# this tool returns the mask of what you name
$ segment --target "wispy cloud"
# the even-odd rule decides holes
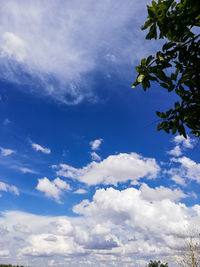
[[[0,182],[0,191],[8,192],[12,193],[16,195],[19,195],[19,191],[17,187],[16,186],[7,184],[3,182]]]
[[[93,151],[93,152],[90,153],[92,160],[96,161],[100,161],[101,159],[101,158],[97,153]]]
[[[3,121],[3,125],[7,125],[10,124],[11,121],[7,118],[6,117]]]
[[[195,162],[195,161],[190,159],[190,158],[183,156],[185,157],[177,158],[172,158],[171,161],[176,163],[180,166],[169,169],[168,173],[169,173],[174,181],[178,181],[179,184],[181,184],[181,180],[182,182],[184,186],[184,184],[182,180],[183,178],[185,182],[186,181],[192,180],[198,182],[196,183],[200,183],[200,163]],[[181,177],[182,179],[179,178]]]
[[[102,71],[102,65],[105,72],[111,72],[115,70],[117,66],[128,63],[132,63],[146,53],[148,53],[149,45],[144,45],[144,35],[140,29],[140,25],[144,22],[146,0],[139,1],[104,0],[99,2],[90,0],[84,1],[73,0],[73,4],[71,1],[35,0],[28,1],[24,0],[8,0],[1,2],[0,17],[1,17],[0,34],[0,76],[16,83],[25,83],[30,90],[38,95],[46,95],[67,104],[77,104],[85,98],[92,99],[96,98],[91,85],[88,82],[88,73],[97,70]],[[35,86],[34,79],[37,79],[38,87]],[[133,31],[133,25],[138,27]],[[30,79],[25,74],[29,74]],[[135,52],[137,49],[137,57]]]
[[[37,174],[37,172],[36,171],[26,167],[17,167],[17,169],[19,169],[22,173],[26,174],[27,173]]]
[[[16,153],[16,151],[11,149],[0,147],[0,149],[1,155],[6,156],[8,156],[14,153]]]
[[[31,143],[32,147],[35,151],[40,151],[45,154],[50,154],[51,152],[52,151],[48,148],[43,147],[40,145],[35,143]]]
[[[79,194],[86,194],[88,192],[84,189],[79,189],[75,191],[72,193]]]

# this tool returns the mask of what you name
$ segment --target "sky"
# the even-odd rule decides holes
[[[0,13],[0,196],[0,263],[22,264],[28,266],[144,266],[152,259],[171,263],[184,244],[184,238],[192,230],[198,231],[200,216],[199,191],[200,183],[199,141],[188,135],[187,140],[180,136],[173,136],[156,130],[156,110],[165,111],[172,106],[177,97],[155,84],[145,94],[140,87],[130,88],[137,74],[135,68],[141,58],[157,51],[162,43],[145,40],[145,33],[139,29],[146,19],[146,5],[149,1],[139,0],[104,0],[98,1],[82,0],[1,0]]]

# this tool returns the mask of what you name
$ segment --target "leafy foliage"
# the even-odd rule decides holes
[[[150,264],[149,262],[148,267],[168,267],[168,263],[164,264],[163,264],[159,261],[150,261]]]
[[[200,25],[200,0],[179,0],[179,2],[172,0],[158,0],[158,2],[153,0],[151,6],[147,5],[148,15],[147,20],[141,29],[143,30],[150,29],[145,39],[166,39],[167,41],[157,53],[153,56],[151,55],[147,58],[142,59],[140,65],[136,67],[138,74],[136,81],[133,84],[132,88],[136,87],[140,82],[145,92],[150,87],[152,82],[157,82],[162,87],[168,90],[168,92],[175,91],[181,100],[174,103],[174,107],[166,112],[156,112],[161,121],[158,125],[157,130],[165,130],[167,133],[172,132],[174,135],[177,131],[187,139],[185,127],[187,126],[196,137],[200,137],[200,34],[198,34]]]

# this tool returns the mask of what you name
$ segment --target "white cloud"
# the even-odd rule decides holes
[[[0,224],[0,235],[3,236],[8,234],[9,232],[6,226],[2,224]]]
[[[74,192],[76,194],[86,194],[88,192],[84,189],[79,189]]]
[[[35,92],[38,95],[46,95],[67,104],[75,104],[80,102],[83,98],[94,99],[95,97],[92,91],[92,86],[88,85],[88,73],[97,69],[101,71],[103,65],[105,71],[114,72],[117,66],[126,63],[131,63],[141,57],[149,53],[149,44],[144,44],[144,35],[139,28],[146,16],[145,9],[146,0],[139,1],[105,0],[98,2],[90,0],[84,1],[77,0],[71,1],[49,1],[32,0],[28,1],[22,0],[19,1],[11,0],[1,2],[0,18],[1,16],[0,35],[0,76],[14,82],[27,84],[31,92]],[[128,25],[137,25],[137,30],[129,29]],[[35,77],[40,84],[37,89],[34,85]],[[137,56],[135,56],[134,50],[137,50]],[[112,16],[109,15],[112,9]],[[28,79],[28,75],[33,78]],[[24,72],[28,74],[23,76]]]
[[[37,172],[29,168],[25,167],[19,167],[19,169],[22,173],[26,174],[27,173],[37,174]]]
[[[183,225],[187,225],[187,221],[185,215],[188,209],[185,205],[180,203],[176,204],[174,202],[174,198],[175,200],[186,196],[179,190],[175,191],[165,188],[160,188],[152,189],[143,186],[138,190],[134,188],[130,188],[121,191],[111,188],[97,190],[92,201],[84,200],[79,204],[74,207],[73,211],[76,213],[81,214],[87,217],[95,217],[100,222],[112,221],[115,224],[134,226],[132,227],[138,227],[143,230],[148,229],[150,234],[152,232],[156,233],[158,230],[165,233],[165,232],[170,231],[177,232],[182,229]],[[174,192],[176,196],[172,196]],[[182,219],[181,225],[179,224]],[[159,196],[156,196],[158,192]]]
[[[0,257],[8,257],[10,254],[9,250],[0,250]]]
[[[188,136],[187,135],[187,139],[186,139],[182,136],[179,135],[175,136],[174,140],[175,144],[181,144],[186,148],[192,148],[194,144],[195,141]]]
[[[40,151],[45,154],[50,154],[51,152],[52,151],[48,148],[43,147],[40,145],[35,143],[31,143],[32,147],[35,151]]]
[[[62,180],[58,177],[55,179],[54,178],[54,183],[59,189],[64,190],[62,189],[71,190],[70,185],[66,183],[66,182]]]
[[[179,156],[182,154],[180,147],[181,146],[176,145],[173,149],[168,152],[169,155],[176,156],[178,157]]]
[[[195,141],[194,139],[191,139],[188,135],[186,140],[183,136],[178,135],[173,138],[173,143],[175,143],[175,147],[171,150],[167,152],[170,155],[177,157],[181,156],[183,153],[182,154],[182,149],[185,150],[183,149],[193,148]]]
[[[25,61],[24,60],[26,56],[26,46],[24,41],[19,37],[13,33],[11,32],[5,32],[3,35],[2,39],[1,54],[0,56],[3,57],[7,57],[15,60],[19,62]]]
[[[90,142],[91,149],[94,150],[98,150],[103,140],[104,139],[97,139],[95,140]]]
[[[144,184],[138,189],[130,188],[120,191],[113,188],[101,189],[97,190],[90,201],[85,199],[79,204],[74,206],[73,210],[78,216],[67,217],[65,216],[42,216],[15,211],[8,211],[1,214],[0,219],[1,228],[5,234],[1,236],[2,241],[7,244],[7,249],[11,251],[15,258],[15,261],[21,259],[22,264],[25,255],[27,261],[33,266],[48,266],[48,261],[53,260],[55,266],[95,266],[99,267],[104,265],[109,266],[132,266],[131,264],[137,260],[137,267],[142,266],[147,259],[157,258],[161,259],[165,256],[173,255],[182,245],[184,241],[179,238],[180,234],[187,235],[187,230],[199,225],[200,215],[200,206],[196,205],[188,207],[179,200],[186,195],[179,189],[171,189],[164,187],[151,188]],[[32,230],[24,232],[27,227]],[[5,232],[5,224],[7,232]]]
[[[8,156],[14,153],[15,153],[17,152],[11,149],[0,147],[1,155],[6,156]]]
[[[25,234],[31,233],[31,230],[29,226],[21,223],[16,223],[18,224],[13,225],[13,230],[17,232],[19,232]]]
[[[185,187],[187,185],[184,178],[183,179],[180,175],[176,174],[173,174],[171,178],[174,182],[180,185]]]
[[[160,169],[155,159],[151,158],[146,158],[139,155],[135,153],[125,154],[127,153],[122,153],[117,155],[112,155],[98,163],[94,161],[89,164],[81,169],[77,169],[73,167],[66,164],[61,164],[57,167],[58,169],[56,173],[60,176],[72,178],[91,185],[102,184],[113,184],[115,185],[120,182],[125,182],[129,180],[138,180],[144,177],[148,179],[152,179],[156,177]]]
[[[64,181],[59,178],[57,178],[52,181],[51,182],[48,178],[44,177],[45,178],[38,179],[38,183],[36,187],[37,190],[44,192],[47,197],[49,197],[53,198],[60,204],[62,203],[60,199],[60,197],[64,190],[71,190],[70,185],[68,184]]]
[[[140,189],[142,196],[142,198],[148,201],[160,201],[164,199],[169,199],[173,201],[179,201],[179,200],[184,198],[188,196],[181,190],[179,189],[172,189],[162,186],[154,188],[154,189],[149,187],[148,185],[143,183]]]
[[[20,250],[20,254],[25,256],[50,256],[58,254],[63,255],[68,255],[75,251],[75,250],[80,253],[84,250],[74,242],[73,238],[62,236],[57,236],[54,242],[50,241],[47,239],[49,235],[47,234],[39,234],[37,235],[33,235],[29,237],[28,241],[30,244],[29,246],[24,248]]]
[[[9,185],[3,182],[0,182],[0,191],[8,192],[12,193],[16,195],[19,195],[19,191],[17,187],[12,185]]]
[[[93,151],[93,152],[90,153],[92,160],[96,161],[100,161],[101,159],[101,158],[97,153]]]
[[[184,156],[185,157],[177,158],[172,158],[171,161],[176,163],[180,164],[180,166],[169,169],[168,172],[171,176],[174,181],[178,181],[179,185],[181,182],[184,186],[184,181],[187,181],[192,180],[198,182],[196,183],[200,183],[200,164],[198,163],[197,163],[189,158]]]

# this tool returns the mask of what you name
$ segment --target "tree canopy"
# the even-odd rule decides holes
[[[155,82],[170,92],[174,91],[179,97],[172,108],[164,112],[156,112],[161,121],[156,128],[159,130],[164,130],[168,133],[174,134],[177,132],[187,138],[186,132],[186,128],[190,128],[190,133],[197,137],[200,137],[200,33],[199,29],[200,25],[200,0],[158,0],[157,2],[153,0],[151,5],[147,5],[148,15],[147,20],[141,29],[143,30],[150,29],[145,39],[163,39],[167,41],[157,53],[141,60],[141,63],[136,68],[138,75],[136,80],[133,84],[132,88],[136,87],[140,83],[145,91],[152,86],[152,82]]]
[[[168,267],[168,263],[164,264],[163,264],[159,261],[150,261],[150,264],[149,262],[148,267]]]

